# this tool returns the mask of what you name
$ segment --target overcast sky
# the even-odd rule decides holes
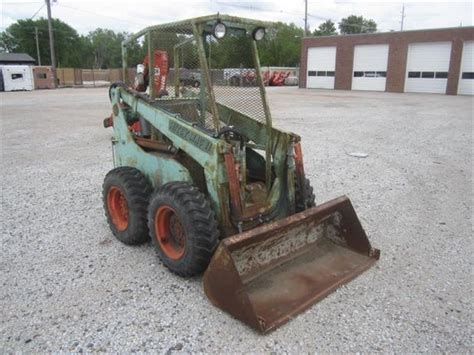
[[[220,12],[220,13],[271,21],[293,22],[303,28],[304,8],[304,0],[240,1],[218,0],[109,0],[57,0],[52,7],[53,16],[69,24],[81,34],[86,34],[98,27],[107,28],[119,31],[135,32],[149,25],[167,22]],[[321,0],[308,0],[308,24],[313,29],[326,19],[330,19],[337,23],[342,18],[352,14],[359,15],[375,20],[379,31],[400,30],[402,2],[393,1]],[[473,6],[471,1],[405,1],[405,30],[465,26],[473,26]],[[17,20],[31,17],[37,12],[35,18],[46,17],[46,8],[42,0],[0,0],[2,16],[1,31]]]

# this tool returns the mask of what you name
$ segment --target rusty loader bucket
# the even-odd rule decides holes
[[[204,276],[204,288],[206,294],[213,304],[259,331],[264,333],[276,328],[366,270],[379,259],[380,251],[372,248],[351,204],[346,195],[281,220],[269,223],[237,235],[224,239],[220,244]]]

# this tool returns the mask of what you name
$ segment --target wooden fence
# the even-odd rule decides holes
[[[67,68],[57,68],[57,75],[58,85],[63,87],[70,86],[86,86],[90,87],[103,86],[107,86],[114,82],[120,81],[124,81],[122,69],[89,69]],[[296,78],[296,85],[298,76],[299,68],[275,67],[262,67],[262,74],[268,73],[269,74],[278,72],[282,72],[288,77]],[[227,69],[218,69],[210,71],[213,78],[219,77],[221,81],[223,76],[225,78]],[[133,82],[136,74],[136,68],[128,68],[127,70],[128,82]],[[173,68],[170,68],[168,75],[168,82],[173,83]],[[286,85],[295,85],[295,83],[286,83]]]
[[[56,68],[56,75],[59,86],[67,87],[70,86],[107,86],[116,81],[123,81],[122,69],[89,69],[67,68]],[[136,68],[129,68],[127,71],[129,81],[133,81],[136,73]]]

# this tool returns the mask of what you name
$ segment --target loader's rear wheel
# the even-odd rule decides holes
[[[162,251],[170,258],[174,260],[180,259],[184,254],[186,247],[186,234],[183,226],[174,209],[166,205],[161,205],[155,213],[154,224],[155,235]]]
[[[157,189],[150,201],[148,212],[148,225],[150,232],[150,236],[155,246],[158,255],[164,264],[175,273],[182,276],[192,276],[202,273],[207,267],[218,243],[219,234],[214,213],[204,195],[194,186],[185,182],[170,182]]]
[[[316,205],[315,200],[315,196],[313,192],[313,188],[310,183],[309,179],[305,179],[305,196],[302,196],[302,189],[300,188],[300,184],[298,180],[296,181],[295,186],[295,206],[296,212],[301,212]]]
[[[120,167],[112,170],[106,175],[103,186],[103,194],[104,206],[107,220],[112,232],[118,240],[126,244],[139,244],[147,241],[149,237],[147,222],[147,209],[149,197],[152,191],[149,183],[142,173],[137,169],[129,167]]]

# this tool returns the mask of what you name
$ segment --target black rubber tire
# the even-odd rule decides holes
[[[141,244],[149,240],[149,235],[147,223],[147,210],[149,199],[152,193],[152,189],[150,184],[144,175],[137,169],[130,167],[119,167],[112,170],[106,175],[103,185],[103,199],[105,212],[110,229],[116,238],[122,242],[129,245]],[[112,220],[108,206],[107,200],[109,191],[113,186],[119,188],[125,198],[128,209],[128,221],[126,229],[121,231],[117,229]]]
[[[204,194],[200,192],[196,186],[186,182],[169,182],[156,190],[150,201],[148,211],[148,227],[150,232],[150,236],[160,259],[167,268],[178,275],[188,277],[198,275],[205,271],[218,244],[219,240],[219,234],[218,227],[214,212]],[[184,231],[184,235],[185,245],[183,255],[177,259],[170,258],[162,249],[156,235],[155,224],[155,219],[157,211],[161,206],[167,206],[173,209]]]
[[[301,188],[300,190],[300,184],[298,180],[296,181],[295,186],[295,208],[296,212],[301,212],[309,208],[316,206],[315,200],[315,196],[313,192],[313,188],[310,183],[309,179],[305,179],[305,195],[303,199]],[[306,201],[306,206],[304,205]]]

